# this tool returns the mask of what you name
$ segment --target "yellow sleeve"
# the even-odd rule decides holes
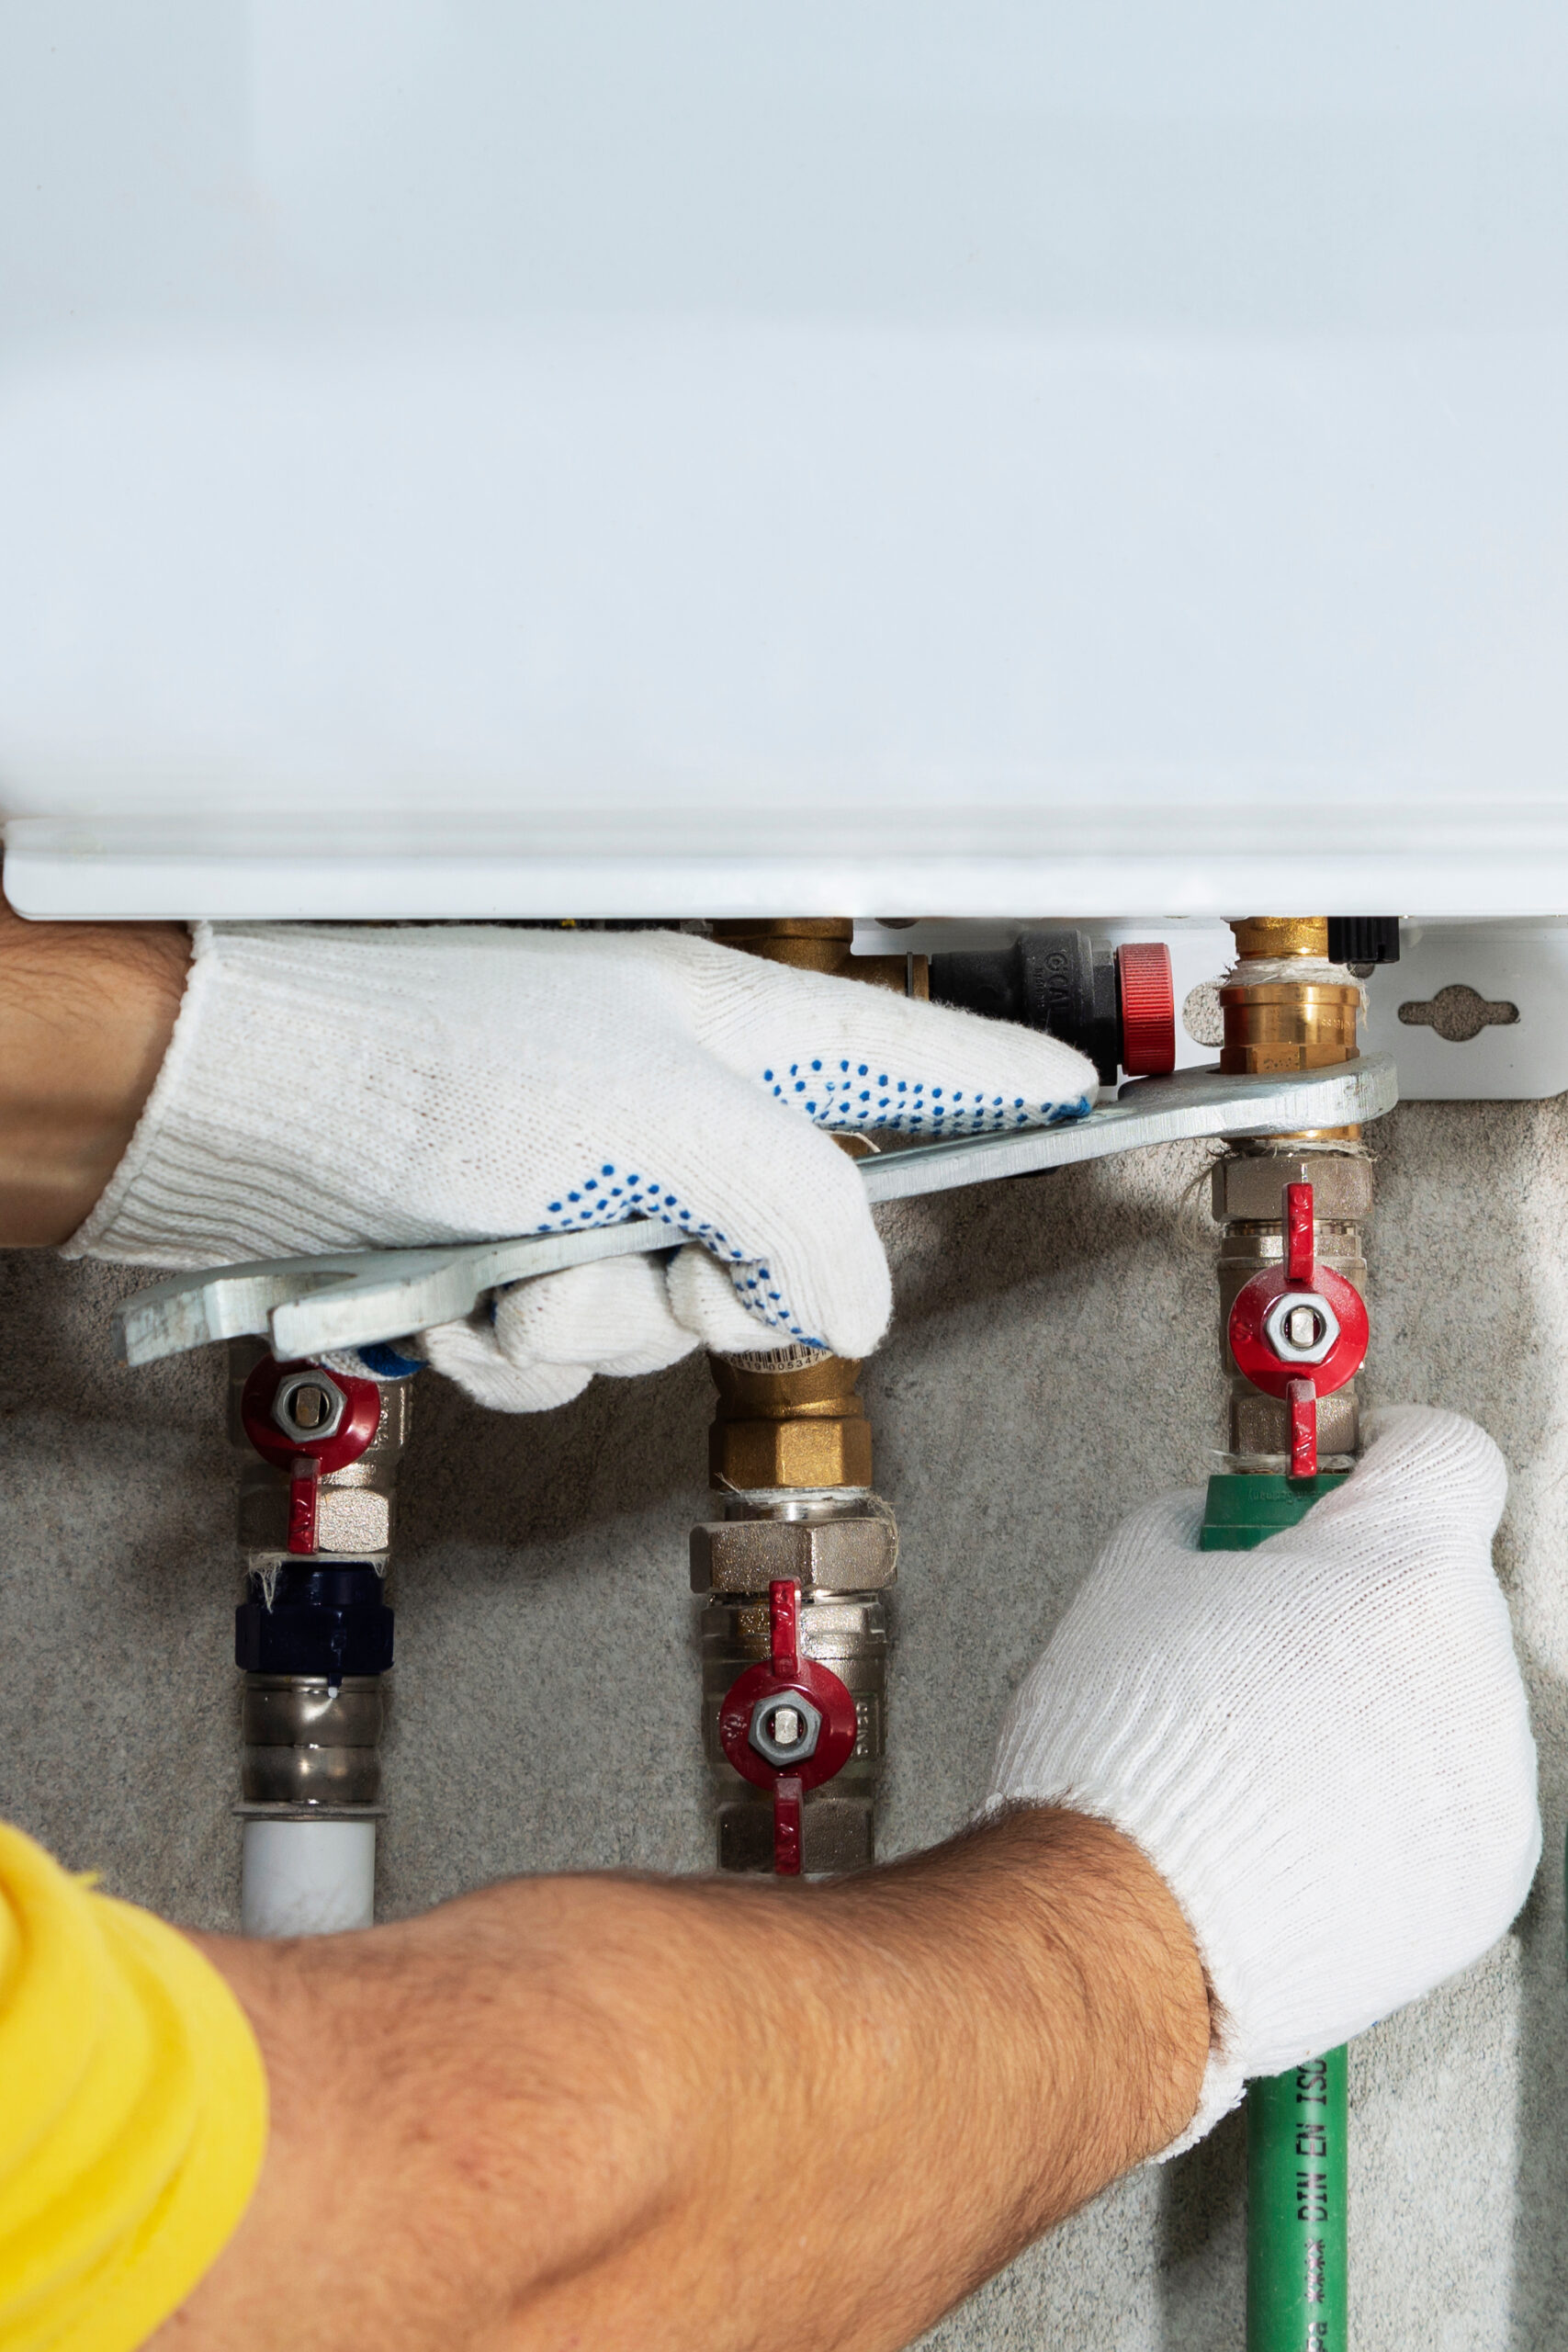
[[[22,1833],[0,1824],[0,2352],[134,2352],[188,2293],[237,2227],[259,2175],[267,2132],[266,2079],[250,2026],[229,1987],[189,1941],[152,1915],[88,1890]]]

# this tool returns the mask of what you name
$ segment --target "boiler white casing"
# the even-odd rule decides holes
[[[614,0],[567,9],[515,0],[82,0],[69,11],[8,10],[0,37],[0,784],[9,894],[29,914],[269,916],[1165,913],[1301,907],[1478,918],[1568,912],[1568,51],[1555,11],[1525,0],[1328,0],[1310,11],[1123,0],[1091,9],[1030,0]]]

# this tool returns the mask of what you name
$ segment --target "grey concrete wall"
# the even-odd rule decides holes
[[[1544,1771],[1548,1861],[1519,1929],[1475,1971],[1364,2038],[1352,2060],[1354,2328],[1358,2352],[1568,2347],[1568,2220],[1558,2188],[1568,2049],[1561,1868],[1568,1775],[1568,1105],[1406,1107],[1381,1128],[1371,1396],[1445,1402],[1472,1411],[1503,1443],[1516,1479],[1498,1558],[1529,1660]],[[1219,1420],[1206,1217],[1190,1197],[1203,1154],[1181,1148],[900,1207],[886,1217],[899,1296],[896,1333],[863,1383],[877,1430],[879,1486],[897,1504],[903,1537],[884,1850],[905,1849],[954,1827],[976,1795],[1001,1708],[1100,1543],[1129,1503],[1203,1475]],[[406,1480],[382,1907],[402,1913],[503,1872],[572,1865],[705,1866],[709,1855],[684,1531],[703,1508],[706,1378],[694,1362],[644,1382],[603,1382],[562,1411],[513,1421],[483,1414],[426,1375]],[[193,1923],[237,1922],[231,1476],[217,1352],[131,1374],[109,1362],[108,1308],[136,1278],[21,1254],[0,1260],[0,1810],[121,1892]],[[1146,2352],[1241,2345],[1242,2147],[1235,2118],[1185,2160],[1124,2182],[953,2315],[931,2339],[945,2352]],[[605,1691],[630,1681],[645,1697],[637,1720],[604,1710]]]

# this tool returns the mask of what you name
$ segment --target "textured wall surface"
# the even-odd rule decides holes
[[[1568,2347],[1568,2225],[1557,2158],[1568,2089],[1561,1856],[1568,1789],[1568,1104],[1409,1106],[1377,1129],[1381,1206],[1371,1235],[1375,1331],[1367,1395],[1461,1406],[1497,1436],[1515,1475],[1498,1558],[1528,1660],[1542,1759],[1548,1862],[1518,1930],[1473,1972],[1362,2040],[1352,2058],[1354,2329],[1358,2352]],[[879,1487],[897,1506],[903,1534],[884,1851],[907,1848],[954,1827],[976,1796],[1001,1709],[1102,1538],[1131,1502],[1202,1476],[1220,1425],[1207,1216],[1191,1194],[1204,1155],[1186,1148],[907,1205],[886,1215],[899,1296],[896,1333],[862,1384],[877,1430]],[[684,1532],[703,1509],[707,1381],[695,1362],[643,1382],[603,1382],[555,1414],[506,1421],[423,1379],[392,1594],[400,1618],[381,1881],[383,1910],[401,1913],[503,1872],[586,1863],[701,1868],[710,1854]],[[108,1309],[133,1277],[17,1254],[0,1261],[0,1809],[121,1892],[194,1923],[237,1923],[237,1699],[231,1658],[232,1493],[218,1351],[133,1374],[110,1363]],[[1123,2183],[952,2316],[931,2339],[945,2352],[1137,2352],[1241,2345],[1242,2143],[1235,2118],[1183,2161]],[[604,1687],[623,1679],[642,1695],[636,1718],[602,1711]]]

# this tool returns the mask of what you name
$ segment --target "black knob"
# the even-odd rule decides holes
[[[1077,928],[1025,930],[1010,946],[997,951],[933,955],[930,960],[930,990],[932,1000],[1035,1028],[1075,1046],[1093,1061],[1101,1084],[1114,1085],[1120,1068],[1130,1076],[1162,1074],[1174,1069],[1176,1049],[1175,1005],[1169,954],[1159,942],[1115,948]]]
[[[1351,967],[1361,965],[1373,966],[1396,963],[1400,956],[1399,919],[1395,917],[1329,917],[1327,922],[1329,960]]]

